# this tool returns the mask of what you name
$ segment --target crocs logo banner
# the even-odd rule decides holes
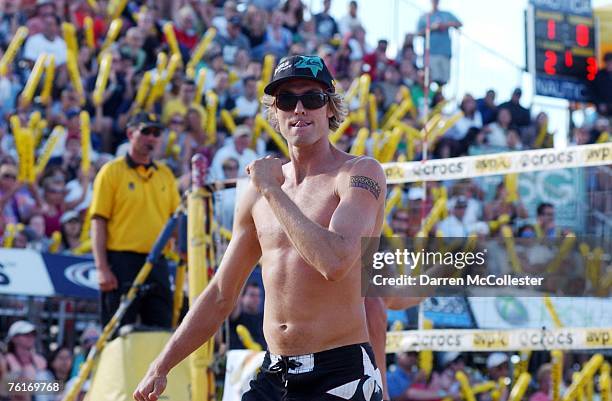
[[[295,64],[296,68],[310,69],[312,75],[315,77],[318,75],[319,71],[323,70],[323,66],[322,62],[320,58],[316,57],[301,56],[299,61]]]

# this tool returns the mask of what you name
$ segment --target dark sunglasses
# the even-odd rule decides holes
[[[182,120],[178,120],[179,119],[175,120],[171,120],[170,123],[171,124],[175,125],[179,125],[180,123],[180,125],[184,124],[184,121]]]
[[[276,96],[275,104],[278,109],[285,111],[290,111],[294,110],[299,100],[305,108],[311,110],[319,109],[325,105],[329,98],[328,94],[321,92],[312,92],[300,95],[290,94],[284,94],[282,93]]]
[[[150,127],[148,128],[144,128],[140,130],[141,135],[148,136],[152,135],[155,137],[160,137],[161,135],[161,130],[160,130],[157,128]]]
[[[16,175],[8,174],[3,174],[1,177],[5,179],[9,179],[16,180],[17,176]]]

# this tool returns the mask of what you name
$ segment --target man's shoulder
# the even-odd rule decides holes
[[[158,171],[164,174],[169,174],[173,175],[173,173],[171,169],[164,160],[155,160],[154,162],[157,167]]]
[[[375,159],[369,156],[354,156],[347,159],[342,166],[341,171],[349,173],[352,175],[355,174],[381,176],[381,174],[384,179],[384,172],[380,163]]]
[[[119,156],[104,164],[98,173],[98,175],[111,174],[123,169],[128,166],[125,160],[125,156]]]
[[[381,191],[384,195],[386,186],[386,178],[381,164],[374,158],[366,156],[358,156],[345,161],[337,177],[337,187],[342,192],[341,188],[357,187],[370,189],[378,200]]]

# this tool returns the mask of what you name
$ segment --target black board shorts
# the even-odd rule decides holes
[[[382,382],[380,372],[376,365],[372,348],[368,343],[354,344],[312,354],[296,356],[280,356],[266,352],[262,367],[256,378],[250,382],[250,389],[242,396],[242,401],[301,401],[312,400],[329,401],[340,400],[363,401],[382,401]]]

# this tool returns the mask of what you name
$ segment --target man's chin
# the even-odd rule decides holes
[[[295,137],[288,143],[292,146],[300,148],[311,146],[314,142],[310,138],[300,137]]]

